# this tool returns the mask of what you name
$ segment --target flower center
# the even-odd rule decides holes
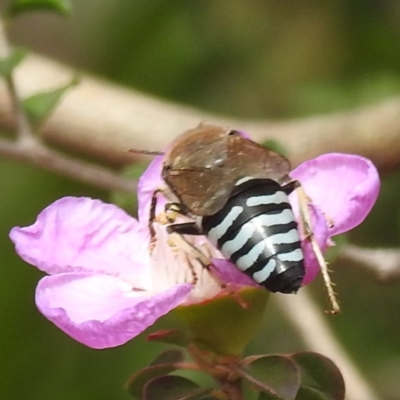
[[[188,302],[193,303],[201,301],[205,299],[213,297],[222,290],[222,285],[210,268],[211,262],[211,258],[222,258],[221,254],[210,244],[205,236],[198,236],[182,235],[174,233],[168,234],[165,225],[155,222],[153,226],[156,233],[155,241],[153,245],[151,256],[152,271],[154,290],[158,292],[177,284],[182,283],[189,283],[193,285],[193,289],[189,297]]]

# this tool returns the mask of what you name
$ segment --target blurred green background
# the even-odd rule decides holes
[[[74,0],[71,17],[65,19],[46,13],[34,13],[19,17],[10,27],[11,41],[114,81],[166,98],[235,117],[284,118],[314,115],[371,104],[400,93],[400,2],[396,0],[338,0],[330,2],[310,0],[187,1],[181,0]],[[2,264],[0,282],[0,394],[3,399],[58,400],[129,399],[122,386],[130,374],[150,361],[163,346],[146,343],[144,335],[121,348],[98,351],[88,349],[75,342],[42,317],[34,306],[34,289],[41,274],[18,259],[8,238],[10,227],[31,224],[40,210],[59,197],[66,195],[83,195],[108,199],[108,194],[27,166],[0,159],[0,232]],[[335,264],[335,279],[344,313],[334,318],[326,317],[362,371],[385,400],[400,400],[400,284],[382,285],[363,270]],[[372,246],[399,246],[400,208],[399,173],[386,177],[378,204],[364,225],[353,232],[349,239],[356,243]],[[282,352],[303,350],[304,346],[296,340],[296,334],[272,303],[263,327],[248,352]],[[326,301],[322,285],[320,281],[312,285],[323,311]],[[158,326],[167,327],[171,320],[166,318]],[[1,0],[0,6],[4,8],[8,1]]]

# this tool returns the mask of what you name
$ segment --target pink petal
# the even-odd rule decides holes
[[[241,136],[247,139],[252,140],[250,136],[250,135],[245,132],[241,130],[236,130]]]
[[[149,220],[150,206],[153,192],[164,185],[161,176],[163,160],[163,156],[156,156],[139,179],[137,190],[138,202],[138,214],[139,220],[146,228]],[[164,211],[164,206],[166,202],[161,193],[157,198],[157,213]]]
[[[191,289],[191,285],[185,284],[179,284],[161,293],[153,294],[143,291],[133,291],[127,283],[117,278],[105,275],[99,275],[84,273],[69,273],[45,277],[39,282],[36,292],[36,304],[45,317],[74,339],[90,347],[99,349],[122,345],[142,332],[151,325],[159,318],[182,303]]]
[[[290,174],[292,178],[299,180],[303,186],[307,194],[318,207],[323,211],[327,218],[333,220],[335,226],[329,229],[330,237],[350,230],[362,222],[369,213],[377,198],[380,186],[379,176],[376,168],[370,160],[357,155],[334,153],[323,155],[300,165]]]
[[[15,227],[10,233],[11,240],[15,243],[17,253],[27,262],[50,274],[80,270],[91,271],[105,271],[110,274],[123,276],[136,282],[139,287],[141,282],[145,283],[149,274],[148,243],[147,232],[142,230],[138,222],[116,206],[87,198],[65,197],[55,202],[41,212],[33,225],[23,228]]]
[[[214,258],[212,261],[212,266],[217,274],[217,276],[223,280],[223,282],[236,284],[246,286],[258,286],[258,284],[248,276],[242,272],[239,268],[227,260],[223,259],[218,259]]]

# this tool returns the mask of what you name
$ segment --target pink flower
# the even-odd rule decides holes
[[[371,161],[363,157],[357,155],[338,153],[328,153],[303,163],[293,170],[290,174],[291,178],[300,182],[305,192],[312,202],[310,206],[314,235],[322,251],[332,244],[331,237],[349,231],[361,223],[370,212],[378,196],[380,187],[380,181],[377,169]],[[141,177],[138,189],[139,209],[139,221],[144,223],[148,222],[151,197],[154,190],[162,185],[161,170],[163,161],[162,157],[156,157]],[[303,241],[302,245],[305,257],[306,274],[303,281],[303,285],[310,283],[317,275],[319,271],[319,266],[308,242]],[[224,274],[232,274],[236,277],[236,268],[232,271],[225,260],[212,260],[218,269],[224,269]],[[298,220],[299,218],[298,199],[295,191],[288,197]],[[157,204],[159,213],[164,209],[165,201],[159,201]],[[333,226],[329,227],[327,222],[333,222]]]
[[[138,185],[139,220],[134,219],[116,206],[87,198],[66,197],[55,202],[41,212],[33,225],[24,228],[14,227],[10,233],[10,238],[15,244],[17,252],[22,259],[48,274],[39,281],[36,291],[36,304],[44,316],[73,338],[89,347],[98,348],[114,347],[125,343],[142,332],[159,318],[178,306],[213,297],[220,291],[220,287],[195,259],[188,257],[185,251],[180,250],[176,238],[167,236],[164,226],[156,224],[157,238],[155,250],[150,256],[148,224],[149,206],[152,193],[161,183],[162,157],[156,157],[142,176]],[[299,180],[313,203],[311,210],[315,236],[323,250],[327,247],[332,236],[349,230],[361,223],[370,211],[377,197],[379,189],[379,178],[375,167],[369,160],[355,155],[339,154],[327,154],[302,164],[291,173],[292,178]],[[240,285],[254,284],[227,261],[217,259],[221,254],[211,247],[204,237],[193,237],[193,244],[208,251],[219,273],[226,280]],[[310,282],[316,275],[319,269],[311,250],[304,245],[307,273],[303,284]],[[328,228],[325,215],[334,221],[334,227]],[[294,193],[290,198],[297,214],[296,198]],[[160,200],[158,211],[164,211]],[[196,285],[192,270],[196,273]]]

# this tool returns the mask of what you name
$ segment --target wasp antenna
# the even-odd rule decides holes
[[[333,288],[335,285],[331,280],[329,273],[328,264],[325,260],[323,256],[322,252],[318,244],[315,239],[311,226],[311,220],[308,205],[310,202],[310,200],[300,185],[297,189],[299,200],[299,208],[305,236],[310,242],[311,246],[319,264],[324,281],[325,286],[327,291],[331,309],[326,312],[332,314],[336,314],[341,311],[336,296],[336,294]]]
[[[156,151],[143,150],[135,149],[129,149],[128,152],[136,154],[150,155],[157,156],[164,155],[164,152]]]

